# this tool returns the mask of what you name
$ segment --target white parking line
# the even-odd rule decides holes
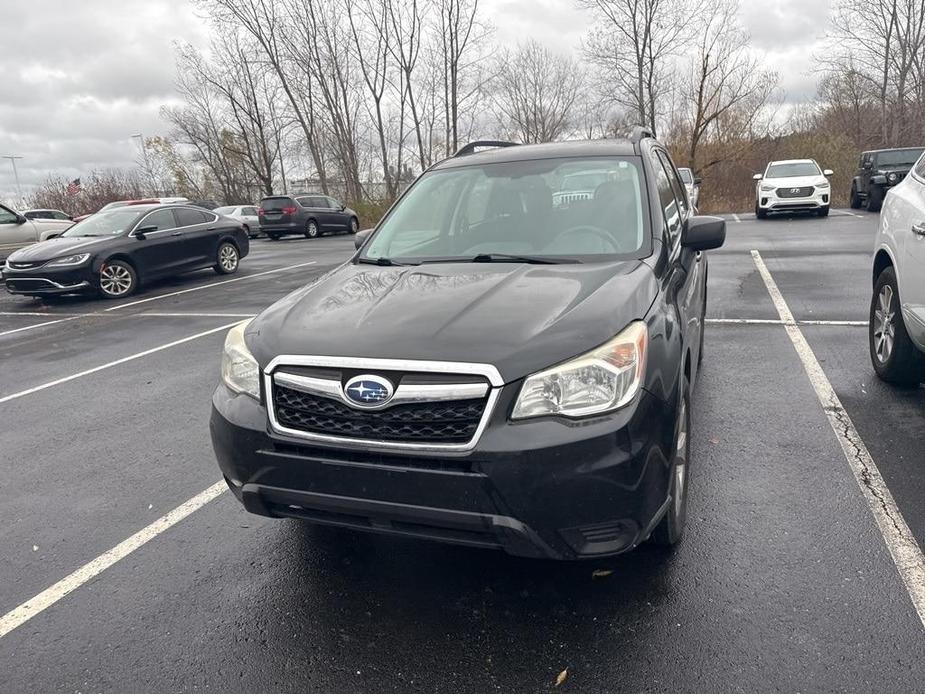
[[[141,352],[55,380],[21,391],[0,397],[0,404],[8,402],[85,376],[138,359],[215,333],[227,330],[241,322],[236,320],[235,322],[205,331]]]
[[[117,545],[4,615],[0,619],[0,639],[119,561],[138,549],[155,537],[164,532],[222,494],[227,488],[225,481],[219,481]]]
[[[758,251],[752,250],[752,256],[776,308],[843,451],[846,459],[863,494],[920,619],[925,627],[925,558],[893,498],[869,452],[800,329],[796,324],[790,309]]]
[[[50,321],[47,321],[40,323],[0,332],[0,337],[1,337],[30,330],[73,320],[82,316],[76,315]]]
[[[786,325],[785,321],[778,319],[758,319],[736,318],[706,318],[706,324],[729,325]],[[862,327],[868,327],[868,321],[830,320],[798,320],[793,322],[794,325],[821,326]]]
[[[201,290],[209,288],[247,280],[276,273],[317,264],[316,260],[307,262],[278,268],[249,275],[211,283],[169,293],[126,303],[104,309],[106,313],[150,302]]]
[[[732,214],[733,219],[738,223],[741,223],[742,221],[738,214]]]

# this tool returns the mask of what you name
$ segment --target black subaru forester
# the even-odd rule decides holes
[[[721,219],[694,216],[683,184],[666,150],[641,128],[628,140],[507,146],[503,143],[475,143],[423,173],[372,232],[357,235],[358,253],[349,261],[229,332],[223,356],[222,381],[214,393],[211,429],[215,452],[228,485],[251,513],[502,550],[518,555],[565,560],[621,553],[648,539],[670,546],[680,539],[686,520],[691,389],[701,360],[707,285],[707,251],[724,243],[726,226]]]

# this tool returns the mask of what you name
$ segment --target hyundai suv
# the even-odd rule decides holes
[[[831,200],[831,186],[828,178],[834,174],[830,169],[823,170],[813,159],[773,161],[768,164],[763,174],[755,174],[753,177],[756,182],[755,209],[756,218],[762,220],[774,213],[813,212],[822,218],[829,215]]]
[[[870,309],[869,332],[870,352],[873,368],[881,379],[899,385],[913,386],[925,380],[925,154],[922,154],[909,175],[894,187],[885,202],[876,241],[873,268],[873,293]]]
[[[640,128],[629,140],[500,146],[480,151],[477,142],[424,172],[371,232],[359,232],[354,258],[231,330],[225,343],[221,381],[213,395],[211,434],[217,461],[233,494],[253,513],[375,532],[505,550],[522,556],[572,559],[621,553],[648,539],[669,546],[680,540],[686,522],[690,456],[691,390],[699,375],[707,294],[708,250],[724,243],[725,222],[694,215],[683,184],[665,148]],[[577,174],[598,179],[591,196],[556,207],[553,201]]]
[[[293,196],[271,196],[263,198],[257,211],[260,231],[266,234],[269,239],[275,241],[286,235],[303,235],[307,238],[315,238],[323,233],[340,232],[357,233],[359,227],[358,216],[356,212],[334,199],[321,195],[297,195]]]

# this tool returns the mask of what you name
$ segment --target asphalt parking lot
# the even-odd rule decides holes
[[[206,271],[151,287],[120,303],[66,298],[51,304],[0,294],[0,553],[0,692],[543,692],[925,692],[924,585],[914,585],[925,537],[925,388],[902,392],[876,381],[867,356],[866,320],[871,288],[870,260],[877,215],[834,210],[829,219],[787,218],[759,222],[750,215],[730,216],[726,247],[711,254],[705,368],[694,395],[693,466],[687,537],[670,555],[648,546],[613,560],[567,565],[512,558],[498,553],[360,535],[249,516],[222,486],[209,441],[208,415],[225,329],[344,261],[353,249],[351,237],[255,242],[239,273],[228,280]],[[819,397],[829,383],[844,411]],[[821,368],[814,378],[804,365],[815,358]],[[855,430],[869,459],[855,442],[843,449]],[[782,321],[782,300],[794,319]]]

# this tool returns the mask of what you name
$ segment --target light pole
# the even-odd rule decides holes
[[[137,138],[139,141],[139,145],[142,151],[144,164],[147,176],[152,187],[154,196],[156,197],[158,193],[153,174],[151,169],[144,138],[143,133],[136,133],[129,136],[132,138]]]
[[[11,162],[17,191],[18,199],[17,204],[22,204],[22,193],[16,165],[15,161],[18,159],[22,159],[24,157],[17,155],[3,155],[2,159],[3,158],[9,159]]]

